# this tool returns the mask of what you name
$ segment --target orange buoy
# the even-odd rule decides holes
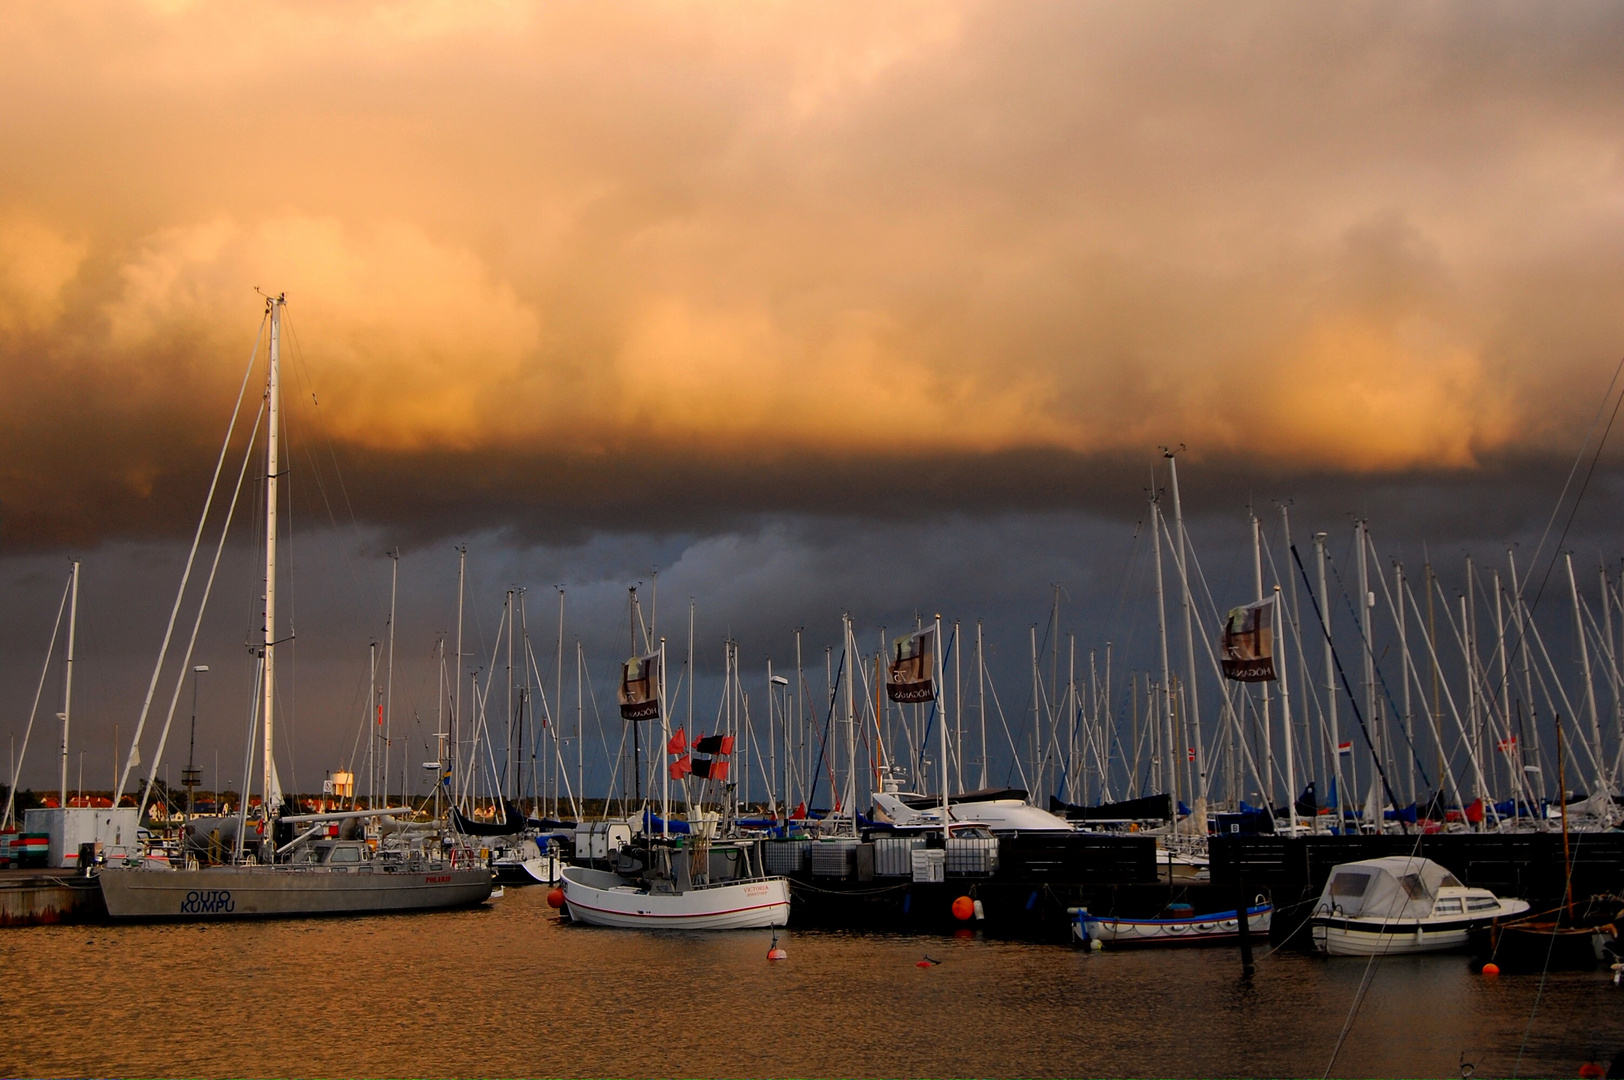
[[[781,961],[787,959],[787,952],[781,947],[775,946],[768,951],[767,958],[770,961]]]
[[[1496,977],[1501,972],[1497,964],[1491,962],[1484,964],[1482,971],[1482,975],[1486,977]]]
[[[952,902],[952,913],[959,921],[967,921],[974,916],[974,902],[969,896],[960,896]]]
[[[1578,1073],[1581,1080],[1601,1080],[1605,1075],[1605,1069],[1597,1062],[1586,1062],[1580,1065]]]
[[[556,909],[562,908],[565,901],[564,893],[561,888],[555,887],[548,894],[547,901],[550,906]]]
[[[932,962],[928,960],[923,960],[916,962],[916,967],[923,968],[928,968],[933,966]]]

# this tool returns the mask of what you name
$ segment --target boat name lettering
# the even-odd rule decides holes
[[[425,876],[425,884],[444,883],[451,881],[451,875],[447,874],[441,875],[431,875]]]
[[[747,885],[744,890],[745,896],[754,896],[765,895],[768,891],[767,885]]]
[[[227,913],[234,911],[234,902],[229,890],[190,890],[180,905],[180,913],[185,914],[204,914]]]

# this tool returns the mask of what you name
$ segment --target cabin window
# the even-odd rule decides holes
[[[1419,874],[1403,875],[1399,880],[1410,899],[1421,900],[1429,899],[1430,895]]]
[[[1360,897],[1365,894],[1370,880],[1370,875],[1365,873],[1343,873],[1335,876],[1332,880],[1330,886],[1330,892],[1332,896],[1341,897]]]
[[[1459,914],[1462,910],[1461,901],[1458,899],[1444,899],[1437,902],[1434,909],[1434,914]]]
[[[1464,887],[1462,884],[1454,875],[1446,873],[1441,883],[1441,887],[1460,888]]]
[[[337,864],[342,863],[351,864],[360,862],[360,853],[358,849],[349,847],[334,848],[330,854],[328,862]]]
[[[1468,911],[1484,911],[1497,909],[1500,903],[1492,897],[1469,897],[1466,905]]]

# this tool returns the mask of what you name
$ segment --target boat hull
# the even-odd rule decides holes
[[[559,881],[559,875],[565,863],[555,853],[521,860],[493,860],[492,865],[498,883],[516,885],[553,884]]]
[[[1230,943],[1239,938],[1239,918],[1236,909],[1184,919],[1127,919],[1095,917],[1081,911],[1073,920],[1073,936],[1079,944],[1094,940],[1113,948],[1194,946]],[[1272,905],[1264,904],[1247,909],[1249,933],[1268,936],[1272,921]]]
[[[476,906],[491,896],[492,876],[485,868],[449,868],[410,872],[344,872],[268,866],[223,866],[186,870],[155,870],[132,868],[104,868],[97,876],[109,917],[115,920],[172,921],[214,921],[250,918],[299,917],[441,910]]]
[[[1316,948],[1332,956],[1404,955],[1456,951],[1466,948],[1472,930],[1483,923],[1478,920],[1462,920],[1446,923],[1423,923],[1413,920],[1398,924],[1391,921],[1316,917],[1312,922],[1311,935]]]
[[[614,874],[581,867],[566,867],[560,874],[565,904],[572,921],[590,925],[624,928],[700,930],[759,929],[785,926],[788,920],[790,900],[788,880],[783,878],[757,878],[691,889],[682,893],[654,894]]]

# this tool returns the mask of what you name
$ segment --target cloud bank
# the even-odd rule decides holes
[[[1354,7],[1032,4],[579,7],[389,3],[271,6],[249,19],[189,3],[14,12],[0,38],[0,537],[15,548],[185,532],[260,316],[255,286],[291,297],[294,380],[313,437],[354,475],[358,512],[373,521],[537,529],[682,528],[727,514],[783,510],[872,513],[1121,505],[1157,444],[1180,442],[1235,476],[1465,476],[1570,455],[1619,354],[1618,288],[1624,283],[1624,17],[1616,7],[1372,4]]]

